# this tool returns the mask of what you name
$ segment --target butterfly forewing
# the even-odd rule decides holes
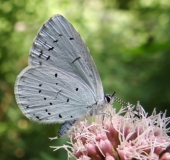
[[[51,66],[55,68],[60,68],[69,72],[76,74],[93,90],[96,100],[96,101],[100,101],[104,97],[102,84],[97,70],[93,60],[89,52],[89,51],[84,42],[80,36],[70,23],[62,16],[60,15],[55,15],[48,21],[43,25],[34,41],[33,45],[30,51],[30,64],[34,66],[38,65],[45,66]]]

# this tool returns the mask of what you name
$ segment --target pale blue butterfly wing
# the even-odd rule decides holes
[[[67,71],[77,75],[88,85],[89,85],[93,92],[96,99],[96,101],[101,100],[102,97],[103,99],[103,89],[99,74],[94,63],[89,51],[84,42],[80,36],[70,23],[62,16],[60,15],[54,15],[50,20],[46,22],[40,30],[35,40],[30,52],[31,52],[30,57],[30,64],[34,66],[38,65],[51,66],[55,68],[60,68]]]
[[[15,87],[15,93],[17,102],[22,112],[30,119],[34,121],[38,121],[43,123],[68,122],[69,120],[72,121],[81,117],[85,114],[92,109],[93,105],[102,102],[104,99],[104,94],[102,84],[97,70],[88,49],[78,33],[73,27],[63,16],[59,15],[54,15],[51,19],[46,22],[39,31],[37,35],[31,48],[30,53],[29,66],[21,72],[17,79]]]

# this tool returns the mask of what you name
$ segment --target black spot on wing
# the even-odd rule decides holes
[[[47,59],[48,61],[50,58],[50,56],[48,56]]]
[[[76,58],[71,62],[73,63],[81,58],[82,57],[78,57]]]
[[[43,54],[43,51],[41,50],[39,55],[38,56],[40,59]]]
[[[50,51],[54,49],[54,47],[51,47],[47,50]]]
[[[39,120],[41,120],[39,116],[37,116],[35,117]]]

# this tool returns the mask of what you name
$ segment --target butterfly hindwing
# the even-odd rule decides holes
[[[17,96],[17,100],[19,103],[20,108],[24,114],[30,119],[34,121],[38,121],[43,123],[64,122],[64,121],[79,118],[83,115],[86,114],[91,103],[95,103],[94,97],[90,89],[87,85],[82,83],[77,76],[64,71],[55,69],[51,67],[27,67],[18,77],[15,92]]]

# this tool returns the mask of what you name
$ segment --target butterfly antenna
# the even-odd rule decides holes
[[[116,92],[113,92],[113,93],[111,97],[115,97]]]
[[[115,96],[114,95],[114,100],[119,103],[119,104],[123,106],[127,106],[129,104],[125,102],[119,98]]]

